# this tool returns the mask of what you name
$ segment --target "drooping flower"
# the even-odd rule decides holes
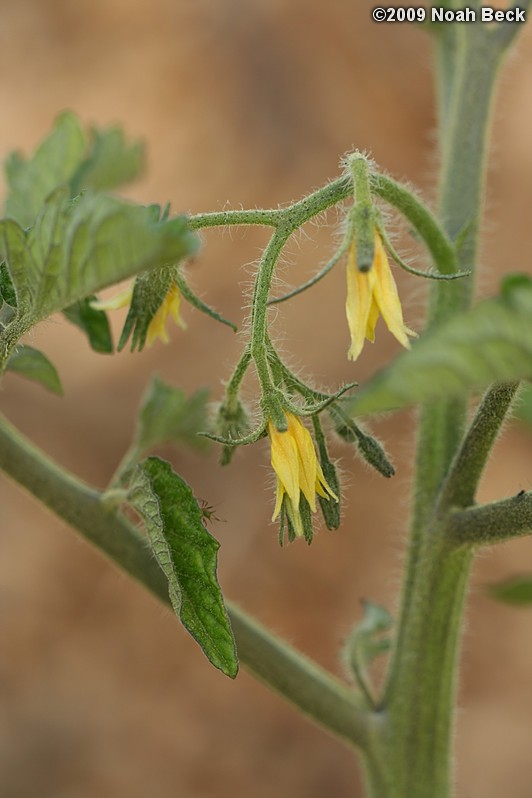
[[[186,324],[180,316],[181,293],[176,283],[172,281],[161,303],[149,322],[146,331],[146,342],[149,347],[159,338],[164,344],[170,342],[166,326],[166,320],[170,314],[181,329],[186,329]],[[95,300],[90,303],[95,310],[114,310],[131,305],[134,292],[134,284],[133,283],[108,300]]]
[[[187,328],[179,313],[181,301],[181,293],[176,283],[172,282],[170,287],[162,303],[153,317],[148,327],[147,334],[147,345],[150,346],[159,338],[163,343],[169,343],[169,338],[166,326],[167,317],[171,315],[177,325],[183,329]]]
[[[389,330],[404,347],[410,348],[408,337],[417,335],[405,325],[397,288],[380,235],[375,230],[375,252],[372,266],[368,272],[360,272],[357,267],[356,248],[354,239],[350,247],[347,268],[347,289],[346,312],[351,338],[351,344],[348,354],[349,359],[356,360],[362,351],[365,338],[373,343],[375,336],[375,327],[380,314]]]
[[[326,481],[320,464],[317,458],[311,435],[298,417],[287,411],[286,416],[288,429],[282,432],[277,429],[271,419],[268,424],[268,432],[271,444],[271,463],[277,477],[276,502],[272,522],[279,516],[283,504],[298,538],[304,535],[303,523],[300,512],[300,498],[302,493],[309,505],[312,512],[316,512],[316,493],[326,499],[331,498],[338,502],[338,498]]]

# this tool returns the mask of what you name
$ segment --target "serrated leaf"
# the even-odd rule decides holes
[[[11,219],[0,221],[0,253],[6,260],[16,293],[18,305],[23,321],[18,325],[25,331],[42,319],[142,270],[160,267],[167,262],[175,263],[196,249],[198,239],[188,231],[185,219],[180,217],[164,222],[154,221],[152,208],[132,204],[106,196],[87,193],[72,202],[66,189],[57,189],[47,200],[33,227],[27,232]]]
[[[14,153],[6,159],[5,167],[8,189],[6,204],[6,215],[15,220],[24,228],[32,225],[44,202],[51,192],[61,185],[68,184],[83,162],[86,154],[87,143],[81,124],[75,115],[70,112],[65,112],[58,117],[51,133],[43,141],[29,160],[25,160],[20,154]]]
[[[83,299],[64,309],[63,314],[69,321],[81,329],[86,335],[93,350],[102,353],[113,353],[113,344],[110,326],[106,312],[93,308],[90,303],[97,298],[93,295]]]
[[[114,126],[100,130],[95,128],[91,130],[92,138],[90,152],[70,181],[71,190],[74,195],[87,188],[99,191],[106,191],[133,180],[138,177],[142,170],[144,157],[143,145],[139,142],[128,143],[121,128]]]
[[[532,337],[530,333],[532,316],[532,280],[524,275],[516,275],[504,280],[501,296],[481,302],[471,310],[455,317],[430,332],[414,344],[412,350],[402,355],[368,382],[347,407],[354,416],[390,410],[486,388],[492,383],[526,378],[532,376]]]
[[[11,154],[6,161],[5,169],[8,186],[8,194],[6,202],[6,215],[15,220],[24,228],[33,224],[44,202],[53,191],[62,186],[67,187],[72,198],[85,189],[108,190],[130,181],[139,175],[143,161],[143,148],[139,142],[127,143],[121,129],[115,126],[102,129],[92,128],[88,137],[78,118],[71,112],[64,112],[56,119],[53,130],[38,147],[33,155],[27,160],[18,153]]]
[[[188,397],[182,389],[176,388],[164,382],[159,377],[154,377],[143,398],[138,420],[135,438],[135,448],[143,452],[165,443],[185,444],[197,448],[204,448],[209,445],[208,441],[196,433],[207,429],[207,403],[209,393],[207,389],[200,389]]]
[[[199,644],[213,665],[232,678],[238,673],[238,662],[234,640],[216,574],[218,543],[202,525],[203,514],[189,486],[172,469],[169,463],[150,456],[137,467],[129,492],[129,501],[143,519],[155,555],[169,582],[169,594],[173,608],[185,627]]]
[[[62,395],[63,391],[58,373],[54,366],[42,352],[30,346],[23,346],[21,345],[12,353],[7,363],[6,369],[39,383],[52,392],[58,395]]]
[[[526,574],[510,578],[500,583],[491,585],[488,588],[489,595],[498,601],[508,604],[518,606],[528,606],[532,605],[532,574]]]

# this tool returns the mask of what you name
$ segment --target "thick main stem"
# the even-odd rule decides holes
[[[472,556],[470,550],[457,548],[445,541],[444,529],[435,514],[438,493],[463,435],[467,407],[466,400],[444,400],[421,409],[413,518],[398,634],[382,706],[384,720],[374,756],[375,761],[387,762],[388,782],[385,792],[374,793],[381,798],[448,798],[450,791],[451,739],[457,657],[463,608]],[[473,271],[475,266],[485,167],[485,152],[490,109],[498,59],[484,29],[473,26],[456,30],[453,40],[455,64],[447,73],[447,83],[439,85],[446,91],[439,107],[448,115],[440,119],[442,158],[439,211],[442,222],[450,238],[457,243],[457,269]],[[435,325],[468,307],[472,299],[473,281],[468,279],[433,285],[430,301],[428,326]],[[439,47],[447,47],[449,40],[447,36],[440,40]]]

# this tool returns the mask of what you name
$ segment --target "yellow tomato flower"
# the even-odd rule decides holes
[[[169,337],[166,328],[166,319],[170,314],[181,329],[186,329],[186,325],[179,315],[181,300],[181,293],[176,283],[173,282],[170,287],[161,305],[156,312],[151,321],[148,327],[147,334],[147,345],[150,346],[159,338],[163,343],[169,343]]]
[[[391,271],[387,255],[378,232],[375,230],[375,253],[371,269],[364,273],[358,270],[356,260],[356,247],[354,239],[350,247],[347,269],[347,289],[346,312],[351,338],[351,344],[348,355],[349,359],[356,360],[362,351],[365,338],[373,343],[375,336],[375,327],[380,314],[389,330],[404,347],[410,348],[408,337],[417,335],[404,324],[401,306],[396,284]]]
[[[180,316],[181,293],[176,283],[172,282],[162,303],[148,325],[146,340],[147,346],[151,346],[158,338],[165,343],[169,343],[169,337],[166,328],[166,319],[170,314],[182,329],[186,329],[186,325]],[[130,305],[133,298],[134,284],[133,283],[108,300],[96,300],[91,302],[91,307],[97,310],[114,310]]]
[[[332,498],[338,502],[338,498],[326,481],[316,454],[311,436],[309,432],[298,417],[290,413],[286,413],[288,428],[285,432],[278,431],[271,419],[268,424],[268,432],[271,444],[271,463],[277,477],[276,502],[272,522],[279,516],[284,499],[288,516],[298,537],[303,536],[304,532],[299,506],[301,492],[308,502],[312,512],[316,511],[316,493],[327,499]]]

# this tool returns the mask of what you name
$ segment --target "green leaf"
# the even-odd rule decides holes
[[[87,146],[86,140],[81,124],[75,115],[66,111],[57,118],[54,128],[48,137],[40,144],[32,158],[25,160],[20,154],[15,153],[8,157],[5,164],[8,192],[5,211],[7,216],[17,221],[23,228],[31,226],[49,194],[59,186],[68,184],[84,160]]]
[[[393,618],[387,610],[374,602],[366,600],[362,601],[364,613],[362,621],[354,627],[347,640],[344,651],[344,657],[348,666],[355,676],[360,686],[372,704],[373,702],[367,670],[372,661],[381,654],[389,650],[391,643],[389,637],[383,636],[392,629],[394,622]]]
[[[165,383],[159,377],[154,377],[143,398],[134,443],[137,450],[143,452],[165,443],[184,444],[197,448],[204,448],[210,444],[204,437],[200,437],[197,433],[207,428],[207,413],[208,389],[199,389],[188,398],[183,390]]]
[[[87,188],[99,191],[106,191],[129,182],[138,177],[142,170],[144,158],[143,145],[139,142],[127,143],[121,128],[115,126],[100,130],[92,128],[92,147],[87,157],[70,181],[72,196]]]
[[[532,605],[532,574],[524,575],[513,577],[500,583],[491,585],[488,588],[489,595],[498,601],[508,604],[518,606],[527,606]]]
[[[69,195],[73,197],[85,189],[108,190],[131,180],[139,175],[143,162],[143,148],[139,142],[127,143],[121,129],[115,126],[100,130],[92,128],[90,138],[86,135],[78,118],[72,112],[65,112],[58,117],[52,131],[38,147],[32,157],[27,160],[17,152],[9,156],[5,164],[8,192],[6,203],[6,215],[15,220],[24,228],[32,225],[48,196],[59,187],[68,186]]]
[[[63,391],[59,376],[54,366],[42,352],[30,346],[23,346],[21,345],[12,353],[7,363],[6,369],[39,383],[52,392],[58,395],[62,395]]]
[[[524,275],[515,275],[503,282],[501,296],[481,302],[471,310],[456,317],[429,332],[414,345],[411,351],[402,355],[368,382],[346,406],[353,415],[381,412],[486,388],[492,383],[526,378],[532,376],[532,280]]]
[[[515,413],[518,419],[529,426],[532,426],[532,384],[529,383],[523,386],[518,396],[519,400],[515,408]]]
[[[102,353],[113,353],[113,344],[110,327],[107,315],[104,311],[94,309],[91,305],[91,301],[95,300],[95,296],[92,295],[73,304],[63,310],[64,316],[72,323],[81,329],[86,335],[93,350]]]
[[[185,627],[199,644],[213,665],[232,678],[238,674],[238,662],[234,640],[216,575],[218,543],[206,530],[202,522],[203,514],[190,488],[172,469],[169,463],[151,456],[137,467],[129,492],[129,501],[143,519],[155,556],[168,580],[170,600],[175,611]]]
[[[185,219],[180,217],[164,222],[154,220],[153,208],[132,204],[106,196],[87,193],[72,201],[66,189],[57,189],[47,200],[33,227],[27,232],[15,221],[8,219],[0,222],[0,252],[6,260],[15,290],[22,321],[18,325],[24,332],[40,320],[142,270],[160,267],[167,262],[174,263],[197,249],[197,238],[188,231]]]

